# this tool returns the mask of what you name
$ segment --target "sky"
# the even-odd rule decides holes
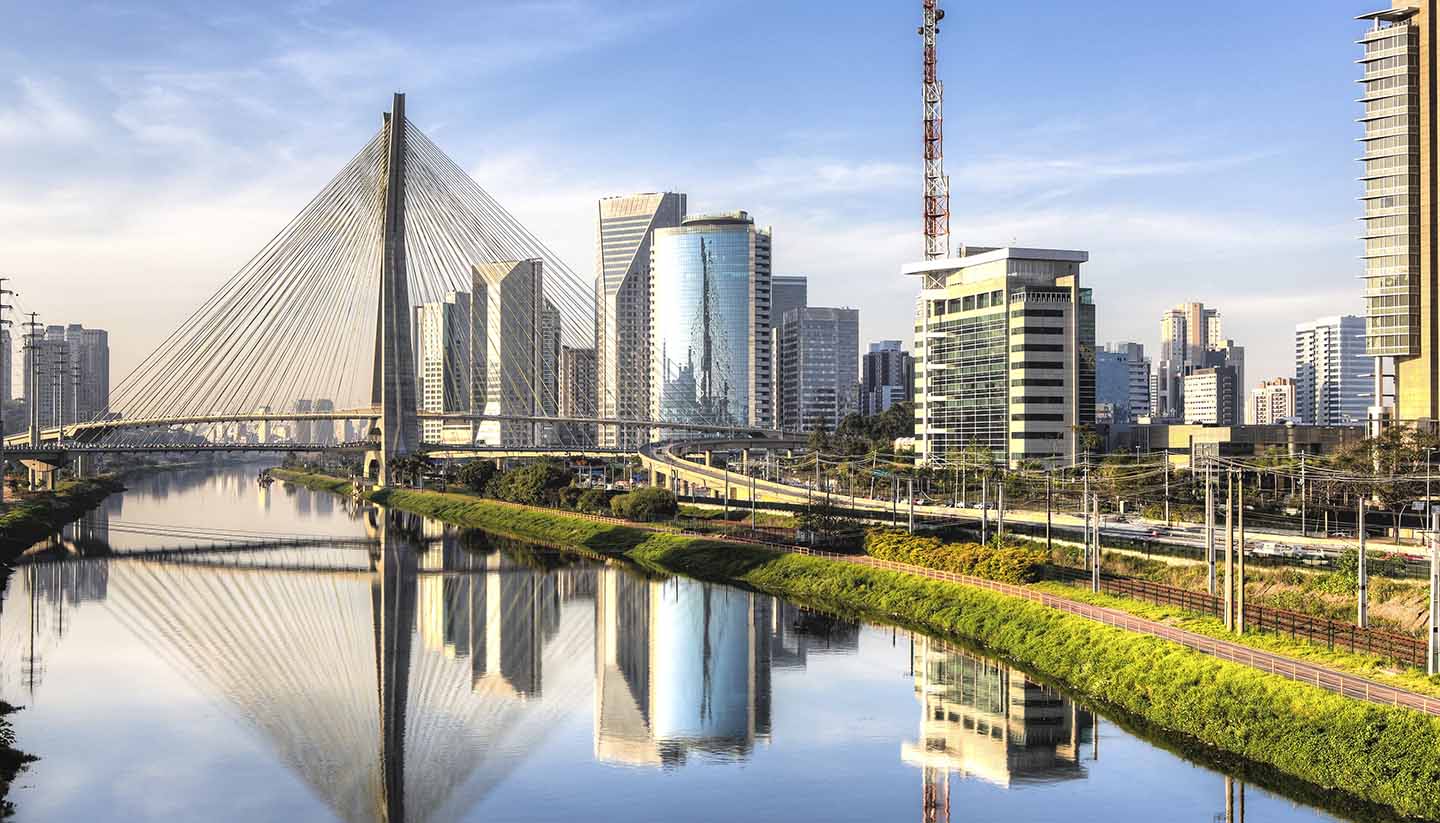
[[[596,198],[639,191],[683,191],[692,213],[744,209],[774,232],[774,273],[810,276],[810,304],[861,308],[861,339],[910,338],[916,285],[899,267],[922,257],[919,0],[479,0],[421,3],[0,2],[0,272],[20,294],[12,303],[49,321],[110,329],[113,379],[117,381],[282,227],[374,133],[394,91],[406,91],[408,117],[578,272],[593,277]],[[1094,289],[1100,340],[1137,340],[1157,355],[1160,311],[1196,299],[1219,308],[1227,335],[1247,348],[1247,381],[1292,374],[1293,326],[1318,316],[1361,311],[1355,39],[1365,28],[1351,18],[1385,2],[1338,0],[1193,4],[1042,0],[1021,4],[950,1],[939,41],[954,243],[1087,249],[1082,279]]]

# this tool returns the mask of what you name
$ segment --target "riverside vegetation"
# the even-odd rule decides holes
[[[1357,701],[1195,652],[1170,642],[1109,627],[1032,602],[976,588],[815,557],[770,552],[761,548],[567,516],[563,513],[511,506],[466,494],[387,489],[371,495],[378,502],[455,524],[627,559],[652,569],[743,585],[821,607],[889,620],[939,635],[976,641],[989,653],[1007,658],[1161,729],[1270,767],[1324,789],[1337,789],[1412,817],[1440,818],[1440,719],[1409,710]],[[335,479],[286,472],[281,477],[334,490]]]
[[[90,480],[69,481],[59,484],[54,492],[38,492],[26,494],[11,503],[0,516],[0,560],[13,557],[47,535],[89,510],[110,494],[122,490],[124,485],[114,478],[103,477]]]

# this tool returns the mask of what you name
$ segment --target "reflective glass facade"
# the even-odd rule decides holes
[[[653,326],[651,360],[652,410],[654,420],[725,425],[769,425],[771,399],[770,236],[767,230],[758,230],[745,212],[725,215],[689,218],[680,227],[655,230],[652,248],[651,312]]]

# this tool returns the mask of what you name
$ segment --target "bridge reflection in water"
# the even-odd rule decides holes
[[[376,509],[362,511],[374,546],[255,549],[237,563],[232,553],[201,550],[160,556],[122,550],[99,558],[74,555],[107,552],[103,513],[68,531],[58,546],[69,558],[19,566],[0,618],[2,692],[43,699],[44,658],[79,612],[99,605],[245,724],[341,819],[348,821],[436,821],[462,818],[523,763],[576,707],[593,704],[593,756],[600,762],[671,769],[696,759],[743,761],[772,736],[772,672],[805,668],[812,655],[855,653],[861,627],[752,592],[685,579],[648,578],[625,569],[529,551],[503,551],[491,538]],[[1010,667],[923,636],[912,639],[913,690],[921,712],[918,737],[900,744],[901,761],[920,768],[923,819],[948,821],[951,774],[1003,787],[1086,778],[1085,756],[1098,757],[1094,718],[1063,695]]]

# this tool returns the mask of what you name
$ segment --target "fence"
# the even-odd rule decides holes
[[[1295,611],[1245,603],[1245,626],[1249,629],[1282,634],[1352,651],[1374,654],[1422,668],[1426,665],[1427,646],[1424,639],[1373,628],[1363,629],[1354,624]],[[1163,605],[1171,605],[1217,617],[1224,616],[1223,597],[1131,577],[1102,574],[1101,592],[1132,597]],[[1052,567],[1054,576],[1067,580],[1090,580],[1089,573],[1070,568]]]

